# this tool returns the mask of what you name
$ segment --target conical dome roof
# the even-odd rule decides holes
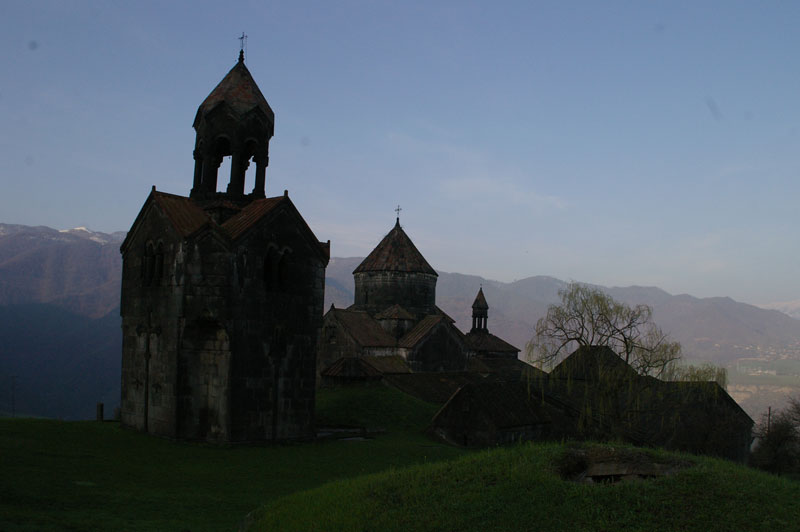
[[[354,271],[354,274],[363,272],[384,271],[423,273],[439,276],[428,263],[401,227],[398,219],[394,227]]]
[[[212,91],[199,107],[194,122],[195,128],[203,116],[207,114],[220,104],[224,102],[239,118],[257,107],[262,111],[270,121],[274,123],[274,113],[244,63],[243,53],[240,52],[239,59],[237,63]]]
[[[488,310],[489,307],[486,300],[481,287],[471,307],[475,310]]]

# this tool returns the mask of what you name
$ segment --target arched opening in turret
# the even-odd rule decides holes
[[[218,175],[222,178],[218,178],[215,190],[217,192],[226,192],[228,186],[229,178],[231,171],[232,161],[232,157],[229,155],[222,157],[220,165],[218,171]]]
[[[209,192],[217,192],[220,188],[220,180],[223,186],[227,185],[227,178],[230,174],[230,159],[231,149],[230,140],[225,136],[218,136],[215,140],[212,147],[209,152],[203,155],[204,159],[203,166],[203,180],[204,189]],[[222,180],[218,179],[220,175],[223,176]]]
[[[245,142],[243,154],[244,177],[243,181],[243,194],[249,194],[255,189],[256,173],[256,163],[254,159],[258,145],[257,141],[253,138],[250,138]]]

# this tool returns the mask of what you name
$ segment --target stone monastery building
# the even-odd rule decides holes
[[[152,190],[121,247],[123,266],[121,310],[123,337],[121,416],[122,425],[164,437],[216,441],[267,441],[313,437],[313,417],[316,377],[316,342],[322,317],[325,271],[329,258],[329,243],[319,242],[286,193],[276,197],[265,197],[269,142],[274,130],[274,114],[248,70],[241,52],[237,63],[199,106],[193,126],[196,131],[194,180],[189,197]],[[217,192],[218,169],[224,156],[231,156],[231,176],[225,192]],[[254,189],[245,193],[245,174],[252,161],[255,165]]]
[[[401,226],[398,218],[394,227],[353,272],[355,285],[354,304],[346,309],[331,308],[324,317],[318,357],[318,367],[323,377],[336,377],[345,372],[352,377],[358,377],[353,372],[372,370],[391,373],[456,372],[472,369],[474,358],[503,358],[516,360],[520,350],[488,332],[488,305],[481,288],[473,305],[472,329],[466,336],[454,324],[454,320],[435,305],[437,274],[418,250]],[[359,359],[355,366],[350,359]]]

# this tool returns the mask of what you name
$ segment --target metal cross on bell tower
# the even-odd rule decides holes
[[[247,38],[248,37],[245,32],[242,32],[241,36],[237,38],[240,40],[240,60],[243,61],[246,51],[245,53],[246,48]]]

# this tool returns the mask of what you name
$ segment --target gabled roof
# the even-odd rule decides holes
[[[476,310],[488,310],[489,307],[487,303],[481,286],[477,295],[471,307]]]
[[[322,377],[347,378],[364,378],[373,379],[382,377],[382,373],[373,367],[361,358],[355,357],[343,357],[338,359],[320,373]]]
[[[534,380],[538,383],[547,378],[547,374],[543,371],[515,357],[490,357],[475,356],[467,359],[467,370],[473,372],[487,375],[495,380],[510,381]]]
[[[413,320],[414,318],[411,314],[400,305],[399,304],[395,304],[375,315],[375,319],[381,320],[384,319],[407,320]]]
[[[238,213],[223,223],[222,227],[227,231],[231,238],[235,239],[239,237],[263,217],[285,201],[289,199],[283,195],[278,197],[266,198],[253,201],[246,206]]]
[[[210,222],[210,219],[203,209],[186,197],[160,192],[153,189],[151,196],[154,202],[159,205],[170,220],[173,226],[180,236],[185,237],[189,236],[193,234],[205,225]]]
[[[388,271],[413,273],[423,273],[438,276],[434,269],[428,263],[401,227],[398,219],[394,227],[381,241],[356,269],[353,273],[377,271]]]
[[[264,113],[269,120],[274,122],[274,113],[244,63],[241,52],[237,63],[211,92],[199,107],[193,124],[196,128],[202,116],[207,114],[221,103],[225,103],[239,118],[252,110],[257,109]]]
[[[393,347],[397,344],[395,338],[382,328],[380,324],[367,313],[362,311],[331,308],[326,316],[330,315],[341,324],[344,329],[353,339],[357,343],[363,347]]]
[[[554,368],[549,374],[551,378],[564,379],[572,379],[592,381],[597,381],[602,378],[610,376],[617,379],[626,379],[639,377],[638,373],[610,348],[606,346],[581,346]]]
[[[363,357],[363,360],[372,367],[383,374],[407,374],[412,372],[406,360],[402,356],[396,355],[390,356],[369,356]]]
[[[494,352],[513,353],[516,355],[521,350],[498,337],[486,331],[480,330],[467,333],[465,338],[468,348],[480,353],[483,352]]]
[[[466,383],[454,394],[433,418],[432,425],[436,426],[445,418],[451,415],[471,421],[474,430],[485,429],[485,423],[498,428],[511,428],[549,423],[550,418],[524,383],[514,383],[487,381]]]
[[[145,215],[153,204],[157,206],[169,220],[172,227],[181,238],[185,238],[196,233],[204,227],[214,223],[204,210],[187,197],[160,192],[153,186],[150,193],[126,237],[120,246],[120,250],[124,252],[135,235],[136,230]]]
[[[398,343],[400,347],[411,348],[415,347],[420,342],[440,323],[448,323],[446,317],[443,315],[429,315],[424,318],[414,327],[400,339]]]
[[[401,391],[426,402],[437,404],[443,404],[463,385],[469,382],[482,381],[483,377],[476,373],[462,372],[432,372],[428,373],[416,373],[385,375],[384,382]]]
[[[280,207],[286,208],[295,214],[310,242],[311,247],[318,250],[326,262],[329,258],[329,244],[317,241],[313,233],[295,207],[285,192],[283,196],[253,200],[243,208],[230,201],[222,199],[206,205],[206,207],[222,207],[238,212],[220,226],[213,219],[206,210],[191,198],[157,191],[154,186],[121,246],[121,250],[125,250],[141,220],[151,205],[157,206],[169,220],[172,227],[181,238],[190,237],[206,227],[217,230],[217,235],[236,241],[265,217]]]

